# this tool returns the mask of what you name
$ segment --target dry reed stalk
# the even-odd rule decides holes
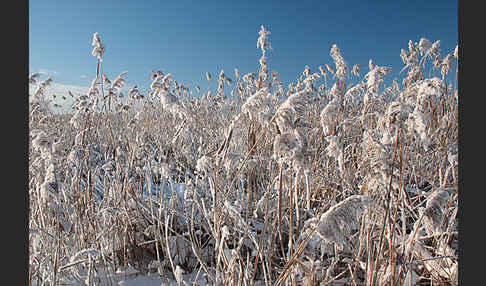
[[[256,189],[257,187],[256,176],[254,166],[253,168],[249,167],[248,174],[247,198],[247,216],[253,213],[253,203],[254,197],[257,193]],[[255,120],[252,120],[249,127],[248,132],[248,144],[247,142],[248,154],[251,156],[256,154],[256,149],[252,147],[256,145],[256,131],[257,129]]]
[[[281,163],[279,166],[279,177],[278,194],[278,215],[277,219],[278,231],[281,242],[282,240],[282,222],[283,194],[283,168]],[[283,250],[282,248],[282,252],[283,254]]]
[[[306,246],[308,241],[312,236],[317,229],[317,226],[312,228],[308,235],[303,239],[297,247],[296,250],[286,263],[280,274],[273,285],[276,286],[280,286],[285,282],[288,277],[289,274],[290,276],[291,271],[289,271],[297,262],[298,258],[303,252]]]
[[[384,200],[384,205],[385,215],[383,218],[380,228],[381,228],[380,237],[378,245],[379,247],[378,254],[373,264],[372,273],[371,278],[370,285],[374,285],[375,281],[375,275],[379,262],[379,260],[385,244],[384,233],[385,235],[385,229],[388,224],[388,219],[390,215],[391,195],[394,163],[396,159],[396,155],[399,142],[399,136],[396,136],[395,144],[394,145],[392,165],[390,172],[390,177]]]
[[[288,200],[289,220],[289,224],[288,245],[288,254],[286,254],[287,258],[292,256],[293,247],[292,249],[293,241],[293,235],[294,229],[293,231],[294,223],[294,218],[293,214],[294,210],[294,204],[297,204],[294,200],[292,184],[292,182],[289,182],[288,195]]]
[[[299,177],[300,179],[299,173],[297,173],[294,180],[294,185],[293,183],[294,188],[293,195],[294,195],[293,200],[294,198],[296,217],[296,229],[299,230],[301,229],[301,213],[299,203],[300,194],[299,189],[299,181],[300,183]]]

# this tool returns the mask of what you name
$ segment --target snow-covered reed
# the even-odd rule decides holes
[[[78,96],[72,113],[61,115],[52,112],[45,91],[53,79],[41,79],[39,74],[29,75],[29,82],[37,86],[29,111],[29,279],[33,285],[90,284],[115,285],[125,276],[145,274],[178,284],[237,285],[316,285],[328,284],[373,285],[419,283],[457,283],[457,132],[457,91],[446,81],[458,55],[458,48],[441,58],[440,41],[409,41],[397,56],[402,58],[406,73],[389,87],[383,86],[390,69],[370,62],[367,71],[354,64],[352,70],[336,44],[329,51],[335,65],[325,64],[315,72],[307,65],[301,76],[285,88],[276,71],[268,72],[270,32],[262,26],[258,34],[257,49],[262,53],[257,71],[241,74],[236,68],[234,82],[223,70],[219,72],[216,97],[196,86],[197,96],[168,72],[152,72],[148,94],[141,94],[137,86],[131,88],[127,97],[121,91],[128,75],[125,71],[111,81],[104,73],[101,65],[105,49],[97,32],[93,37],[93,52],[98,69],[88,93]],[[211,85],[211,73],[205,75]]]

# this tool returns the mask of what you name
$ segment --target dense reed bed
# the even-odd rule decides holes
[[[439,41],[410,41],[400,54],[404,64],[401,82],[396,81],[390,86],[383,86],[383,80],[390,72],[390,67],[377,66],[370,60],[367,74],[357,65],[350,67],[336,44],[330,51],[333,62],[314,72],[307,66],[297,80],[284,88],[276,71],[269,72],[266,52],[270,46],[269,32],[262,25],[257,42],[261,65],[258,71],[242,75],[235,68],[234,77],[222,70],[218,77],[216,94],[196,88],[193,92],[166,72],[153,72],[150,92],[142,95],[135,85],[126,96],[120,92],[126,81],[126,71],[111,81],[103,72],[104,47],[97,32],[93,37],[93,54],[97,59],[97,73],[88,93],[77,97],[71,114],[56,115],[45,91],[53,80],[49,78],[41,81],[38,74],[30,75],[30,82],[38,87],[31,96],[29,112],[30,141],[29,148],[29,279],[32,285],[114,285],[130,276],[151,274],[178,285],[458,285],[457,171],[458,95],[455,84],[446,81],[448,73],[455,71],[458,49],[442,57]]]

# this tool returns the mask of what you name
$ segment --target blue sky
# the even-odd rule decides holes
[[[441,40],[442,55],[452,52],[458,43],[457,1],[414,1],[304,1],[157,1],[153,0],[135,1],[38,1],[29,0],[29,72],[42,72],[53,77],[54,83],[75,86],[88,86],[96,75],[96,58],[91,55],[93,33],[98,31],[106,50],[104,57],[104,70],[111,80],[121,72],[127,71],[127,85],[138,85],[142,92],[146,92],[150,84],[150,70],[161,70],[165,73],[170,72],[176,80],[194,89],[198,84],[204,92],[208,86],[204,73],[209,71],[213,77],[212,88],[217,88],[216,79],[221,69],[234,80],[234,69],[238,68],[241,75],[258,70],[261,53],[255,46],[261,24],[271,32],[269,39],[273,48],[267,55],[267,61],[270,71],[277,70],[285,87],[300,75],[307,64],[313,72],[318,72],[319,65],[334,64],[329,54],[332,45],[337,44],[349,66],[360,63],[362,75],[368,71],[368,62],[371,57],[376,65],[392,67],[392,72],[387,78],[389,82],[395,77],[403,66],[400,56],[400,48],[407,49],[409,40],[416,41],[423,37],[432,41]]]

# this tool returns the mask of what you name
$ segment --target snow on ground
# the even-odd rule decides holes
[[[155,274],[140,275],[136,277],[124,279],[119,281],[117,285],[124,286],[138,286],[142,285],[153,286],[179,286],[176,280],[168,278],[165,279],[160,277],[157,273],[153,273]],[[184,281],[187,285],[191,285],[193,282],[196,274],[192,273],[187,275],[183,275],[183,281],[180,285],[184,285]],[[201,273],[196,285],[204,286],[209,284],[205,283],[205,279],[201,277]]]
[[[89,285],[110,286],[118,285],[121,286],[165,286],[192,285],[196,277],[197,276],[197,282],[194,284],[204,286],[209,285],[204,277],[202,272],[200,272],[198,277],[196,272],[186,274],[182,274],[182,281],[179,285],[172,274],[166,274],[162,276],[155,272],[145,274],[141,273],[133,268],[129,267],[124,271],[117,271],[116,275],[106,275],[101,268],[98,273],[97,278],[92,279],[92,283]],[[60,284],[63,285],[82,286],[87,284],[79,281],[68,281],[62,280]],[[32,285],[39,286],[44,284],[33,281]],[[109,281],[105,278],[110,276]]]

